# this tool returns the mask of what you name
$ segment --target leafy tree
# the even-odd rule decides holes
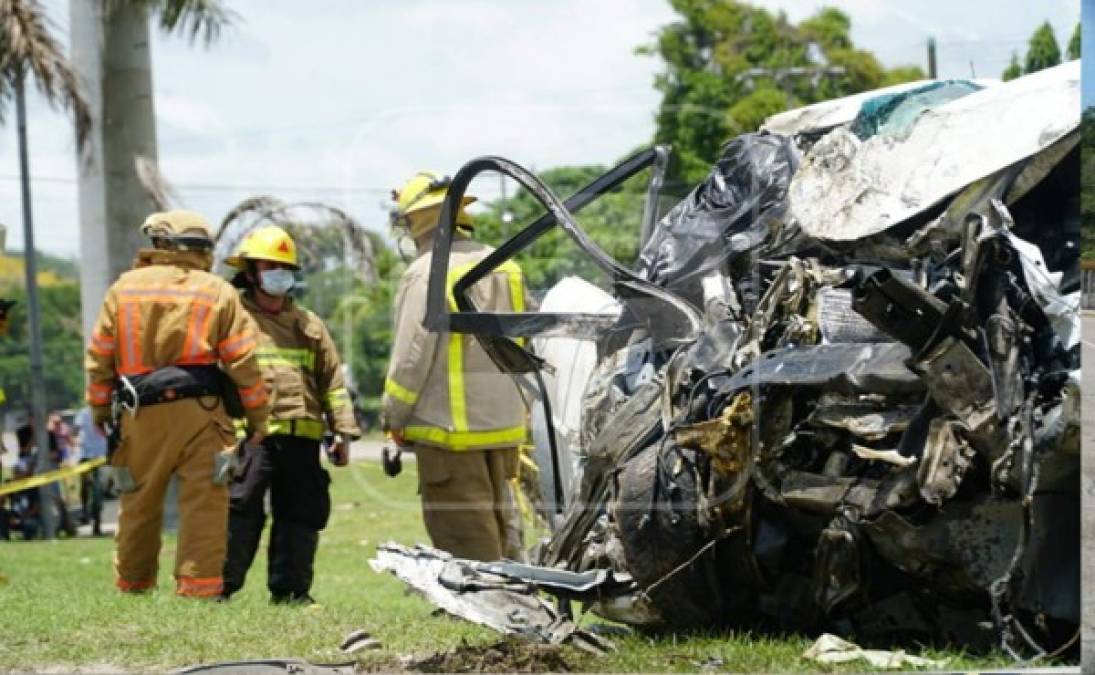
[[[1082,218],[1081,241],[1082,258],[1086,260],[1095,260],[1095,105],[1085,110],[1082,117],[1081,136],[1081,155],[1082,159],[1081,182],[1081,208]]]
[[[1081,58],[1082,50],[1082,39],[1081,35],[1082,31],[1082,25],[1078,21],[1071,36],[1067,48],[1067,60],[1073,60]]]
[[[656,142],[674,145],[670,192],[680,195],[706,175],[724,143],[733,136],[756,129],[768,115],[789,108],[924,77],[922,70],[910,66],[887,71],[871,53],[856,49],[850,37],[851,19],[839,9],[827,8],[794,26],[783,13],[773,14],[764,9],[733,0],[669,0],[680,18],[660,30],[654,44],[640,48],[640,53],[659,56],[667,67],[654,83],[663,96],[656,119]]]
[[[83,390],[83,342],[81,334],[79,287],[72,262],[39,254],[39,301],[41,306],[45,384],[47,392],[47,406],[51,409],[61,409],[81,405]],[[0,259],[0,297],[17,301],[9,316],[10,333],[0,337],[0,385],[8,398],[4,407],[9,410],[28,410],[30,402],[27,308],[21,258],[6,256]]]
[[[1036,30],[1030,39],[1024,65],[1024,73],[1029,74],[1061,64],[1061,53],[1053,29],[1047,20]]]
[[[880,87],[886,87],[902,83],[924,79],[926,76],[925,72],[918,66],[900,66],[888,70],[884,75]]]
[[[1010,63],[1001,76],[1002,81],[1010,81],[1022,76],[1023,72],[1016,53],[1013,52]]]

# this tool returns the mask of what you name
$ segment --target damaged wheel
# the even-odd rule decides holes
[[[674,446],[660,452],[660,444],[644,450],[624,465],[618,475],[617,496],[614,513],[629,570],[640,588],[644,589],[666,624],[676,627],[710,625],[718,621],[721,614],[714,574],[712,547],[700,555],[695,554],[709,542],[699,522],[696,456],[694,452]]]

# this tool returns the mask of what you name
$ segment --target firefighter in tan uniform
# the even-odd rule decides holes
[[[321,320],[287,295],[295,284],[294,271],[299,269],[296,245],[285,230],[271,225],[251,232],[228,263],[240,270],[233,283],[243,291],[243,305],[257,323],[259,335],[258,357],[271,391],[271,416],[268,433],[261,446],[247,447],[241,471],[231,489],[228,554],[224,570],[225,598],[242,588],[257,549],[265,521],[264,500],[269,489],[273,517],[268,556],[268,586],[274,603],[312,604],[310,593],[319,535],[330,515],[329,474],[319,465],[320,445],[327,428],[336,435],[330,456],[337,467],[348,464],[349,443],[360,436],[334,342]]]
[[[227,476],[235,458],[235,432],[223,401],[237,397],[254,433],[252,441],[261,441],[268,415],[267,394],[256,353],[256,332],[233,287],[211,272],[212,244],[209,225],[200,215],[182,210],[150,215],[141,228],[153,247],[140,250],[133,269],[123,274],[108,290],[87,350],[88,400],[95,422],[103,427],[111,418],[112,398],[120,409],[120,445],[111,459],[116,471],[132,480],[131,490],[122,494],[114,563],[117,586],[124,591],[143,591],[155,585],[164,498],[169,478],[175,473],[179,481],[179,525],[175,568],[176,592],[182,596],[211,597],[221,594],[228,506]]]
[[[433,240],[449,180],[427,171],[416,175],[394,194],[398,207],[393,213],[393,226],[405,228],[416,244],[417,255],[402,277],[395,299],[393,347],[383,396],[382,425],[396,443],[415,450],[425,525],[434,545],[459,557],[495,561],[514,549],[514,542],[507,542],[507,532],[516,515],[510,481],[517,474],[517,447],[526,440],[525,412],[522,397],[511,377],[499,371],[473,335],[430,333],[423,326]],[[524,311],[525,299],[521,270],[509,261],[472,287],[471,296],[482,311]],[[475,198],[467,197],[460,209],[450,257],[448,285],[450,291],[456,280],[494,249],[470,238],[473,223],[463,208]]]

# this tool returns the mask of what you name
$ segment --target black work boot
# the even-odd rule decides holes
[[[299,594],[295,593],[289,593],[287,594],[272,594],[271,599],[271,604],[278,605],[303,606],[310,606],[320,604],[308,593]]]

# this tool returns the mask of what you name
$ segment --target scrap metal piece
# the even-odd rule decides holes
[[[911,466],[917,463],[918,459],[915,457],[901,455],[897,450],[879,450],[854,444],[851,447],[853,453],[859,458],[871,461],[882,461],[903,468]]]
[[[1023,383],[1018,361],[1019,357],[1020,325],[1016,320],[1004,313],[997,313],[986,319],[983,333],[985,349],[989,357],[991,381],[994,393],[996,415],[1000,419],[1006,419],[1014,413],[1023,400]]]
[[[905,431],[920,409],[916,406],[904,405],[894,405],[890,407],[882,407],[876,404],[858,403],[820,403],[807,420],[811,425],[843,429],[858,437],[871,441],[880,440],[891,434]]]
[[[577,572],[506,561],[473,563],[469,565],[474,571],[487,573],[532,584],[540,588],[556,594],[562,593],[574,595],[581,595],[607,585],[612,582],[609,570],[599,569]]]
[[[965,424],[968,429],[976,432],[986,427],[995,417],[995,400],[990,371],[965,343],[953,337],[947,337],[910,365],[921,375],[934,401],[944,410],[954,415]]]
[[[723,391],[733,391],[751,386],[776,385],[818,386],[845,393],[858,393],[913,394],[923,390],[923,382],[904,365],[911,354],[907,346],[897,343],[867,343],[863,344],[840,344],[791,347],[767,352],[751,365],[740,370],[726,380],[715,379],[718,388]]]
[[[581,629],[559,613],[543,598],[538,595],[532,583],[477,569],[482,563],[456,558],[445,552],[421,545],[412,548],[390,542],[377,547],[376,557],[368,562],[375,572],[388,571],[425,596],[427,600],[453,615],[493,629],[505,635],[515,635],[531,641],[549,644],[567,643],[594,653],[602,653],[614,647],[608,641]]]
[[[817,322],[824,343],[852,343],[889,342],[890,338],[853,308],[853,294],[851,290],[842,288],[824,287],[819,289],[816,297],[817,307]]]
[[[880,330],[916,350],[920,350],[930,339],[943,318],[946,308],[944,303],[911,282],[895,274],[889,268],[883,268],[864,278],[855,289],[852,302],[853,309]]]
[[[1066,349],[1070,349],[1078,344],[1081,338],[1080,307],[1080,291],[1064,295],[1059,290],[1063,274],[1050,272],[1040,249],[1036,246],[1006,231],[1003,235],[1018,255],[1027,287],[1035,301],[1044,313]]]
[[[974,452],[957,432],[956,423],[951,420],[936,418],[930,422],[923,458],[917,476],[921,496],[930,504],[940,505],[946,500],[955,495],[963,477],[972,460]]]

